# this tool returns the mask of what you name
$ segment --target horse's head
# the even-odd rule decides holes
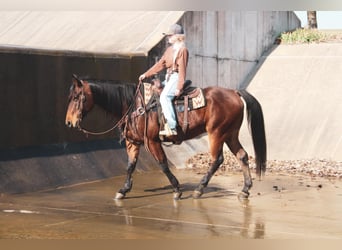
[[[72,84],[70,90],[68,101],[68,106],[66,114],[65,124],[69,127],[79,127],[83,117],[91,110],[94,105],[93,96],[89,85],[86,81],[80,80],[76,75],[72,75]]]

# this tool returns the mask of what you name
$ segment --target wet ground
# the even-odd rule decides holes
[[[124,180],[124,175],[104,180],[56,189],[24,194],[4,195],[0,196],[0,239],[40,238],[49,239],[85,239],[92,238],[101,239],[105,238],[116,239],[145,239],[156,238],[163,239],[174,238],[178,239],[189,238],[193,239],[238,238],[298,239],[342,239],[342,180],[332,180],[302,176],[289,176],[271,173],[267,174],[263,181],[255,181],[248,202],[240,202],[237,198],[237,193],[241,190],[242,178],[240,174],[215,175],[202,198],[195,200],[191,197],[193,190],[202,176],[190,170],[173,170],[183,187],[183,199],[173,202],[171,190],[166,178],[160,171],[135,173],[133,190],[124,201],[116,201],[112,199]]]

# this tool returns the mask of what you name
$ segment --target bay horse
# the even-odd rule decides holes
[[[121,131],[125,139],[127,155],[128,155],[127,175],[124,185],[116,194],[115,199],[123,199],[132,188],[132,176],[138,160],[140,146],[144,145],[148,152],[150,152],[172,185],[174,199],[180,199],[182,194],[179,182],[169,168],[167,158],[162,146],[162,142],[159,136],[160,126],[156,109],[146,107],[141,92],[141,84],[114,84],[108,81],[82,79],[73,74],[69,96],[65,122],[67,126],[82,129],[80,124],[84,116],[93,108],[95,104],[101,107],[119,120],[116,125]],[[245,90],[235,90],[219,87],[205,87],[203,91],[206,101],[206,106],[189,112],[188,117],[189,125],[186,133],[178,126],[178,135],[172,135],[166,140],[178,143],[185,140],[191,139],[204,133],[208,133],[209,149],[211,160],[209,170],[203,177],[193,193],[193,198],[198,198],[202,195],[210,180],[224,160],[223,153],[223,144],[227,145],[236,158],[243,171],[244,183],[243,188],[237,197],[245,199],[249,198],[249,191],[252,186],[252,181],[247,153],[242,146],[238,138],[246,107],[247,119],[251,134],[255,153],[256,172],[260,179],[266,170],[266,142],[263,113],[261,106],[257,100]],[[178,124],[182,124],[183,114],[177,113]]]

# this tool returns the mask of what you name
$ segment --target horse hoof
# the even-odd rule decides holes
[[[116,194],[115,199],[118,200],[122,199],[126,196],[125,195],[119,192],[117,193]]]
[[[180,200],[182,195],[182,192],[174,192],[173,197],[174,200]]]
[[[248,199],[249,195],[249,193],[243,192],[243,191],[238,194],[238,199],[240,200],[244,200]]]
[[[113,199],[116,206],[119,207],[123,207],[124,204],[123,201],[124,203],[123,199]]]
[[[203,193],[203,192],[196,190],[193,192],[193,198],[197,199],[201,197]]]

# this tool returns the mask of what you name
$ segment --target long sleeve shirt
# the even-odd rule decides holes
[[[174,57],[175,53],[175,49],[174,46],[169,46],[164,53],[160,60],[148,70],[144,73],[146,77],[150,77],[158,73],[164,69],[167,69],[167,72],[178,72],[178,78],[177,89],[182,90],[184,85],[186,74],[186,70],[188,61],[188,57],[189,53],[186,47],[183,47],[179,48],[178,53],[176,52],[177,54],[175,59]]]

